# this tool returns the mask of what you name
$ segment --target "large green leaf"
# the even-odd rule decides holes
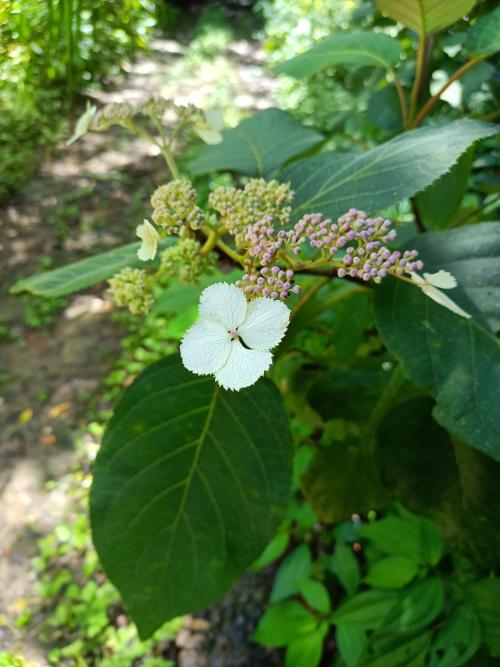
[[[275,69],[278,74],[285,74],[298,78],[307,77],[333,65],[343,65],[354,68],[366,66],[382,67],[390,70],[399,62],[401,49],[399,41],[383,33],[354,31],[352,32],[338,32],[331,35],[317,44],[307,51],[281,64]]]
[[[465,15],[474,7],[476,0],[376,0],[382,12],[418,33],[423,35],[427,35],[438,31],[452,24]]]
[[[464,153],[450,171],[443,175],[428,188],[416,196],[416,202],[424,227],[436,230],[445,228],[453,221],[453,216],[457,210],[467,190],[474,155],[473,148]]]
[[[60,268],[36,274],[20,280],[11,288],[11,292],[16,293],[23,291],[28,291],[34,294],[47,297],[55,297],[76,292],[111,277],[117,272],[126,267],[133,267],[154,266],[154,262],[144,262],[138,259],[137,253],[140,243],[135,242],[64,266]],[[171,237],[160,242],[160,250],[175,242]]]
[[[321,520],[330,523],[342,521],[355,513],[362,514],[383,504],[385,495],[372,460],[358,442],[351,440],[335,442],[319,449],[302,479],[302,488],[305,496]]]
[[[488,14],[480,18],[469,30],[467,33],[466,47],[470,54],[492,54],[500,50],[500,7],[498,7]]]
[[[283,110],[272,108],[257,113],[253,116],[244,120],[236,127],[225,132],[222,142],[216,145],[205,145],[197,157],[190,161],[189,168],[193,174],[198,175],[223,170],[233,171],[250,176],[267,176],[294,156],[309,150],[323,141],[322,135],[304,126]]]
[[[500,325],[498,305],[500,293],[500,223],[485,223],[444,232],[431,233],[410,241],[409,245],[419,250],[429,272],[444,269],[451,271],[459,283],[459,287],[453,290],[451,297],[474,317],[465,319],[432,302],[417,287],[394,279],[384,281],[375,291],[375,312],[380,333],[387,346],[401,361],[410,377],[420,385],[432,388],[437,401],[433,414],[438,422],[457,436],[495,459],[500,460],[500,341],[494,334]]]
[[[194,376],[183,367],[179,357],[175,355],[152,365],[126,390],[116,409],[97,458],[91,495],[91,519],[94,542],[106,573],[119,590],[143,638],[147,637],[167,619],[213,604],[260,554],[276,530],[290,496],[291,480],[291,437],[280,397],[273,384],[265,380],[242,392],[224,392],[210,378]]]
[[[500,561],[500,463],[494,461],[467,445],[451,441],[449,434],[435,422],[431,415],[434,404],[431,398],[419,398],[403,403],[385,416],[380,426],[378,437],[377,456],[382,480],[393,496],[417,512],[432,515],[447,539],[456,546],[469,552],[482,564],[488,567],[497,565]],[[396,547],[402,546],[399,540]]]
[[[445,125],[424,127],[403,134],[373,149],[362,153],[344,154],[328,152],[293,163],[283,171],[280,178],[283,182],[290,181],[295,194],[293,206],[295,221],[307,213],[320,212],[334,219],[352,207],[365,210],[369,213],[377,212],[423,190],[450,169],[461,155],[478,140],[499,133],[496,125],[469,120],[458,120]]]

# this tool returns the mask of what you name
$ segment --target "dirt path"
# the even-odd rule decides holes
[[[163,178],[162,165],[149,145],[122,132],[88,135],[72,146],[61,145],[22,193],[0,207],[0,323],[7,331],[0,346],[0,650],[18,650],[41,667],[46,664],[44,648],[14,625],[15,618],[34,593],[31,566],[38,536],[47,534],[65,513],[64,494],[46,494],[46,481],[60,479],[75,462],[74,443],[77,431],[83,427],[85,411],[118,350],[121,330],[111,317],[111,307],[101,287],[63,301],[61,309],[50,324],[33,328],[26,325],[26,301],[7,292],[15,281],[40,269],[45,263],[62,264],[133,239],[135,227],[147,211],[150,193]],[[189,46],[176,41],[159,39],[152,43],[151,51],[125,67],[126,75],[112,86],[110,92],[94,93],[98,102],[142,100],[152,94],[165,96],[179,103],[191,102],[201,106],[232,105],[231,115],[271,106],[275,82],[263,74],[260,64],[262,56],[255,43],[244,40],[228,40],[212,57],[195,54]],[[247,590],[236,602],[225,604],[230,611],[213,612],[223,617],[236,613],[238,618],[225,618],[224,624],[237,628],[245,624],[243,599],[249,595]],[[189,631],[183,641],[188,642],[183,667],[202,667],[208,659],[192,649]],[[205,643],[227,657],[208,664],[246,665],[245,657],[227,658],[228,653],[206,638]],[[35,304],[28,319],[32,322],[41,316]]]

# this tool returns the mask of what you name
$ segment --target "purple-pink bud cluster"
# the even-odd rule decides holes
[[[390,250],[384,245],[396,239],[396,230],[391,229],[392,222],[382,217],[369,218],[365,212],[351,209],[334,223],[329,219],[324,219],[320,213],[305,215],[287,234],[287,238],[293,246],[292,250],[296,254],[300,254],[302,244],[308,242],[311,248],[319,250],[332,257],[341,252],[345,253],[342,258],[343,266],[338,269],[338,276],[342,278],[348,276],[366,281],[372,280],[378,282],[389,273],[400,275],[406,272],[417,271],[423,269],[423,263],[417,259],[419,253],[415,250],[401,252]]]
[[[236,282],[236,286],[241,288],[249,298],[266,297],[277,299],[285,300],[292,294],[300,294],[300,286],[293,283],[294,273],[291,269],[285,270],[276,265],[270,267],[266,266],[262,267],[258,273],[244,274],[241,279]]]

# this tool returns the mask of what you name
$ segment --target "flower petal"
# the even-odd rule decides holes
[[[136,231],[136,235],[142,240],[142,244],[137,253],[138,257],[143,261],[151,260],[155,257],[160,236],[154,226],[145,218],[144,223],[137,226]]]
[[[440,270],[434,274],[424,273],[423,276],[427,283],[435,287],[442,289],[451,289],[457,287],[457,282],[455,278],[452,274],[444,270]]]
[[[227,283],[215,283],[204,290],[201,295],[200,300],[200,318],[219,322],[225,327],[226,331],[234,330],[239,326],[244,319],[247,309],[247,303],[243,291],[234,285]]]
[[[245,349],[238,340],[235,339],[230,343],[231,347],[230,352],[226,362],[222,368],[215,372],[215,379],[224,389],[239,390],[255,383],[266,371],[270,367],[272,360],[272,353]]]
[[[202,375],[214,373],[223,366],[226,361],[231,350],[231,339],[222,325],[207,321],[194,324],[186,333],[181,343],[180,350],[183,363],[186,368],[194,373]]]
[[[209,145],[215,145],[221,143],[223,138],[221,134],[218,130],[208,127],[196,127],[195,130],[196,134],[201,138],[203,142]]]
[[[261,297],[251,301],[247,307],[247,312],[244,320],[239,327],[238,332],[245,344],[250,348],[254,350],[267,351],[274,347],[280,342],[284,335],[289,324],[290,312],[289,308],[281,301],[265,297]]]
[[[453,312],[458,315],[467,319],[471,319],[471,315],[469,314],[461,308],[445,294],[440,290],[436,288],[431,285],[424,285],[421,289],[429,298],[433,300],[437,303]]]
[[[218,131],[223,131],[225,124],[223,111],[219,109],[211,109],[203,112],[207,125],[211,128]]]

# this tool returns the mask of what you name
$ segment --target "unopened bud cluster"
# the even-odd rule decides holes
[[[344,252],[342,259],[343,266],[339,267],[337,273],[340,278],[348,276],[366,281],[373,280],[379,283],[389,272],[398,275],[423,269],[423,263],[417,259],[418,253],[415,249],[402,252],[392,251],[384,245],[396,239],[397,231],[391,228],[392,222],[382,217],[371,218],[363,211],[351,209],[339,218],[336,223],[329,219],[324,219],[322,214],[307,214],[286,235],[286,240],[293,245],[292,250],[296,255],[301,254],[301,246],[307,242],[312,249],[320,250],[328,258]]]
[[[168,234],[179,234],[182,227],[186,226],[193,230],[200,229],[204,222],[205,218],[203,211],[197,204],[197,194],[190,180],[177,179],[159,187],[151,197],[151,204],[153,208],[152,218],[155,224],[166,230]]]
[[[198,282],[202,274],[210,273],[216,267],[217,256],[214,252],[207,255],[200,254],[201,246],[199,242],[194,239],[188,238],[180,238],[176,244],[163,251],[160,256],[160,262],[159,277],[168,279],[174,278],[183,282]]]
[[[291,293],[300,294],[300,286],[293,284],[294,274],[292,269],[283,270],[279,266],[275,265],[271,267],[263,267],[256,273],[242,275],[242,279],[237,281],[236,285],[245,291],[246,295],[250,298],[263,297],[267,297],[284,300],[288,298]]]
[[[90,129],[97,131],[103,131],[113,125],[118,125],[127,126],[137,111],[136,107],[128,103],[110,103],[105,106],[99,111],[95,115],[91,122]]]
[[[290,205],[293,195],[289,183],[281,184],[274,180],[268,182],[263,179],[250,179],[242,190],[229,187],[219,187],[209,195],[209,205],[218,213],[220,221],[234,237],[237,247],[245,247],[248,243],[247,235],[249,227],[259,222],[265,222],[268,226],[272,224],[285,225],[289,222],[291,211]]]
[[[132,268],[128,267],[123,269],[109,280],[109,292],[114,304],[119,307],[127,307],[132,314],[137,315],[148,313],[151,309],[154,302],[149,281],[147,272],[142,269]]]

